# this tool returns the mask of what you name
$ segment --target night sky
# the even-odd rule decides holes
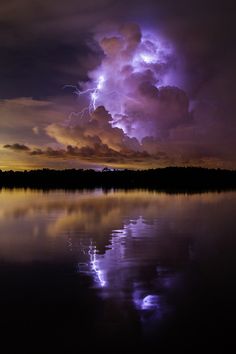
[[[236,169],[236,98],[235,81],[236,77],[235,14],[236,6],[234,1],[144,0],[119,1],[115,0],[70,0],[66,1],[2,0],[0,10],[0,165],[1,170],[15,169],[19,170],[39,168],[101,168],[105,167],[124,168],[152,168],[174,165]]]

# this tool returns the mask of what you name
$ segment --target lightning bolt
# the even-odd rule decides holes
[[[71,112],[65,123],[67,126],[72,124],[72,120],[74,117],[78,117],[81,119],[86,115],[84,114],[88,113],[90,117],[97,107],[97,101],[101,92],[101,91],[104,87],[105,79],[104,75],[100,75],[95,83],[97,83],[95,87],[82,90],[79,89],[78,86],[72,85],[64,85],[63,88],[72,88],[74,89],[73,94],[74,94],[78,97],[85,95],[89,95],[89,105],[83,108],[81,111],[77,112]]]
[[[106,57],[102,64],[95,70],[89,72],[90,78],[89,82],[79,82],[77,86],[69,85],[65,85],[64,88],[72,88],[80,103],[81,110],[77,112],[71,112],[67,120],[67,125],[72,126],[78,124],[78,119],[91,118],[92,120],[93,113],[100,104],[112,115],[112,126],[120,128],[127,134],[127,130],[124,123],[118,122],[118,118],[124,115],[130,102],[141,104],[140,94],[136,96],[136,90],[138,83],[133,83],[131,78],[131,87],[126,85],[126,78],[129,82],[129,76],[143,73],[145,78],[145,72],[150,71],[155,81],[154,85],[156,86],[165,84],[165,80],[164,74],[160,73],[160,69],[157,64],[163,64],[167,63],[169,55],[172,54],[172,48],[167,46],[160,41],[153,33],[144,31],[141,42],[137,46],[136,50],[129,55],[122,56],[122,48],[118,56],[111,57],[107,62]],[[126,68],[130,70],[122,70]],[[153,85],[153,80],[151,84]]]

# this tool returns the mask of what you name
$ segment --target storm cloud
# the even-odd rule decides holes
[[[18,149],[13,146],[27,146],[29,150],[21,150],[22,167],[51,166],[52,156],[56,156],[63,161],[60,166],[82,166],[84,161],[99,165],[105,164],[135,167],[154,167],[172,164],[235,168],[236,100],[234,87],[236,50],[234,44],[235,22],[233,18],[235,7],[234,1],[219,2],[209,0],[191,2],[184,0],[177,2],[165,0],[119,2],[111,0],[57,2],[53,0],[47,2],[10,0],[2,2],[0,12],[0,71],[1,75],[0,90],[0,148],[2,168],[10,168]],[[93,88],[98,82],[101,72],[106,74],[103,96],[97,97],[95,106],[84,114],[79,113],[89,104],[87,97],[72,93]],[[158,55],[158,63],[150,56],[143,56],[146,52]]]

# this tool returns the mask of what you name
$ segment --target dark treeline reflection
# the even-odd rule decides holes
[[[55,191],[48,192],[18,189],[12,190],[2,189],[0,193],[0,281],[1,327],[2,343],[6,342],[8,352],[16,352],[13,347],[17,346],[17,352],[32,353],[86,353],[96,349],[105,352],[124,351],[141,349],[148,353],[161,349],[169,350],[172,346],[177,350],[193,351],[197,348],[214,348],[221,345],[225,347],[233,341],[233,327],[235,295],[234,285],[236,272],[235,249],[235,226],[236,192],[195,194],[191,195],[158,193],[143,190],[113,191],[105,193],[101,190],[73,192]]]
[[[236,189],[236,171],[190,167],[186,168],[182,167],[169,167],[165,168],[142,170],[110,170],[104,167],[103,171],[70,169],[66,170],[51,170],[47,169],[27,171],[22,172],[16,171],[0,171],[0,187],[15,187],[53,189],[61,188],[66,189],[101,188],[146,188],[174,192],[189,191],[200,191],[229,190]]]

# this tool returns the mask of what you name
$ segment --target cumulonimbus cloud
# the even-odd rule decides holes
[[[183,90],[167,83],[173,81],[173,77],[168,76],[174,64],[174,52],[172,47],[162,39],[158,39],[152,32],[143,33],[137,24],[128,24],[122,26],[116,34],[106,36],[99,39],[99,43],[104,53],[104,58],[98,68],[89,74],[90,78],[88,82],[80,84],[76,91],[79,99],[83,98],[83,103],[87,101],[88,107],[82,107],[81,112],[74,116],[72,124],[50,124],[46,129],[47,134],[63,146],[71,146],[76,149],[85,149],[92,152],[96,146],[96,151],[105,151],[125,157],[125,155],[146,154],[147,159],[150,155],[159,158],[160,143],[170,135],[171,129],[188,124],[191,120],[188,97]]]

